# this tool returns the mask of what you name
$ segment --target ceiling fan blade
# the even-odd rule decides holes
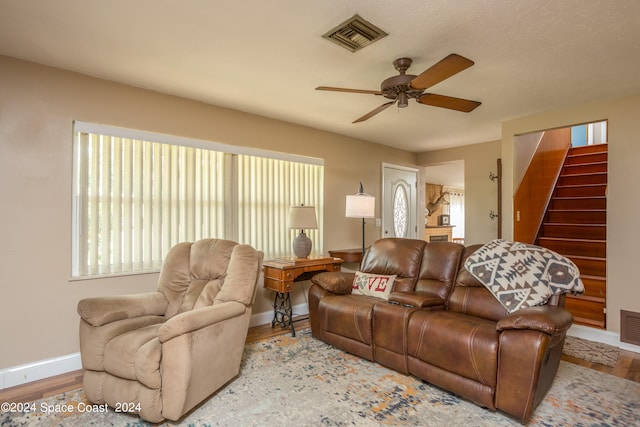
[[[465,112],[471,112],[481,104],[481,102],[458,98],[435,94],[427,93],[420,96],[417,100],[418,103],[444,108]]]
[[[449,55],[413,79],[410,84],[413,89],[426,89],[472,66],[474,62],[457,54],[454,53]]]
[[[394,100],[381,105],[375,109],[366,114],[352,122],[353,123],[358,123],[367,120],[377,114],[384,110],[395,103],[396,101]]]
[[[354,93],[371,94],[378,95],[382,95],[384,94],[380,91],[370,90],[354,89],[344,88],[330,87],[324,86],[320,86],[315,89],[317,90],[330,91],[343,92]]]

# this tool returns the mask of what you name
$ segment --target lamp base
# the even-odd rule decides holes
[[[292,248],[294,253],[297,258],[307,258],[311,251],[312,246],[312,242],[306,235],[302,229],[300,233],[293,241],[292,244]]]

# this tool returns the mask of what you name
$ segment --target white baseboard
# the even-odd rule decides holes
[[[0,390],[20,385],[77,370],[82,369],[80,352],[67,355],[2,369],[0,369]],[[269,311],[252,315],[250,322],[250,326],[256,326],[270,323],[273,319],[273,311]],[[293,307],[294,316],[308,314],[308,306],[305,304],[300,304]]]
[[[53,358],[3,369],[0,369],[0,390],[11,387],[28,383],[61,374],[81,369],[82,367],[80,353],[73,353],[68,355]]]
[[[574,324],[568,331],[567,335],[588,340],[607,344],[618,347],[624,350],[640,353],[640,346],[638,346],[620,341],[620,337],[619,333],[602,330]]]
[[[53,358],[31,363],[8,368],[0,369],[0,390],[65,373],[81,369],[80,353],[73,353],[68,355]],[[618,333],[600,330],[579,325],[573,325],[568,331],[567,335],[616,346],[625,350],[640,353],[640,346],[620,342]],[[253,314],[250,321],[250,326],[256,326],[270,323],[273,319],[273,311],[269,311]],[[308,305],[304,303],[293,307],[294,316],[308,314]]]
[[[250,327],[262,325],[270,323],[273,319],[275,313],[271,310],[265,312],[253,314],[250,321]],[[293,316],[306,315],[309,313],[308,306],[305,302],[304,304],[299,304],[292,307]]]

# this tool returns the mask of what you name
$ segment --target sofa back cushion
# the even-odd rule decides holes
[[[468,257],[483,245],[473,245],[465,248],[460,263],[455,285],[448,301],[447,308],[449,311],[458,312],[495,321],[498,321],[507,315],[507,311],[485,286],[469,273],[463,265]]]
[[[225,280],[219,292],[215,297],[214,304],[232,301],[239,302],[247,306],[252,305],[255,299],[256,291],[256,287],[262,264],[263,257],[263,253],[246,244],[241,245],[237,244],[233,249],[228,266]],[[200,298],[195,306],[198,307],[201,302]]]
[[[420,267],[426,242],[421,240],[394,238],[385,238],[377,241],[369,248],[363,258],[360,271],[367,273],[386,275],[397,275],[391,292],[406,292],[413,291],[420,271]]]
[[[419,274],[415,289],[416,292],[427,292],[439,296],[444,301],[446,301],[453,287],[460,264],[462,255],[464,250],[464,246],[456,243],[446,242],[434,242],[426,244],[424,250]]]

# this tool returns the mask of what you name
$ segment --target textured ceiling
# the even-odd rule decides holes
[[[518,1],[436,0],[314,0],[231,1],[189,0],[0,0],[0,53],[15,57],[132,85],[419,152],[499,139],[504,120],[580,103],[640,93],[640,0],[522,0]],[[430,92],[482,101],[481,107],[468,114],[411,103],[406,109],[389,108],[366,122],[351,125],[352,121],[386,101],[374,95],[314,91],[318,85],[378,90],[381,80],[396,74],[391,61],[406,56],[415,60],[408,73],[418,74],[453,51],[475,61],[474,66],[431,88]],[[322,34],[356,13],[383,29],[390,35],[354,54],[322,38]]]

